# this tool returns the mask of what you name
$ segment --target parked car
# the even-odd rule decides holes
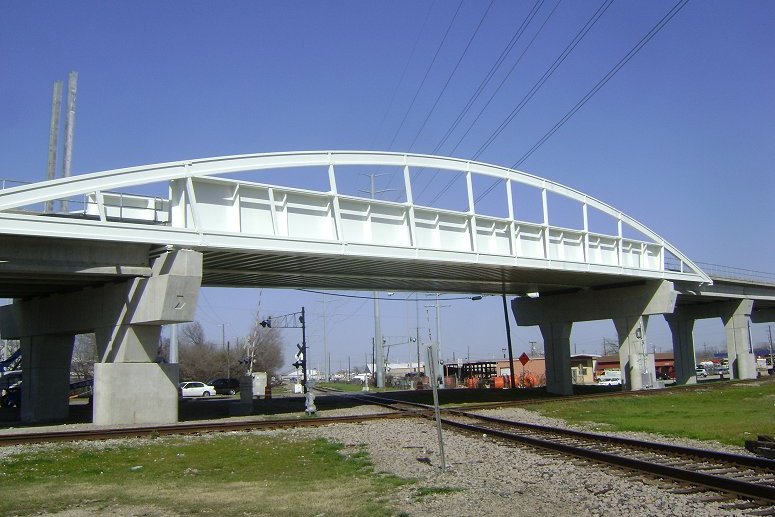
[[[620,385],[623,383],[622,382],[621,378],[607,377],[599,377],[597,383],[599,385],[609,386],[616,385]]]
[[[208,382],[215,388],[215,392],[218,394],[233,395],[240,391],[240,383],[238,379],[234,378],[219,378]]]
[[[214,386],[206,384],[202,382],[194,381],[190,381],[188,382],[181,382],[179,385],[179,395],[182,397],[208,397],[217,393]]]
[[[707,377],[708,375],[707,371],[703,368],[699,367],[697,367],[695,371],[696,371],[696,376],[699,377]]]

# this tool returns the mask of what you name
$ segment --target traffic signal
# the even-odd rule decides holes
[[[272,327],[271,322],[271,317],[267,318],[267,319],[260,322],[260,325],[265,328],[270,328]]]

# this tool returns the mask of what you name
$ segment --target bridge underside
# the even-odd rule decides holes
[[[468,263],[388,260],[374,257],[333,256],[329,255],[269,253],[247,253],[231,251],[203,251],[203,286],[336,289],[334,290],[376,290],[448,292],[471,293],[501,293],[504,288],[507,294],[517,295],[535,292],[549,293],[630,284],[636,279],[614,275],[590,275],[580,271],[559,271]]]

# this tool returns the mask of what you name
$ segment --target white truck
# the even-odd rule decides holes
[[[603,374],[597,378],[597,385],[621,385],[622,383],[621,370],[616,370],[611,369],[607,370],[604,370]]]

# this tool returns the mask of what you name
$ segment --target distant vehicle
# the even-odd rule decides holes
[[[707,371],[703,368],[702,367],[698,367],[694,370],[696,371],[696,376],[699,377],[707,377],[708,375]]]
[[[235,378],[220,378],[209,381],[208,384],[212,385],[215,389],[215,393],[229,395],[233,395],[240,391],[240,381]]]
[[[11,386],[3,392],[0,398],[0,406],[5,407],[12,407],[16,408],[20,407],[21,401],[21,380]]]
[[[599,376],[597,380],[598,385],[622,385],[621,370],[609,369],[603,371],[603,375]]]
[[[14,385],[19,383],[22,379],[22,370],[13,370],[15,371],[0,372],[0,396],[4,395],[9,388]]]
[[[216,394],[215,387],[198,381],[191,381],[189,382],[182,382],[179,386],[179,395],[182,397],[207,397]]]

